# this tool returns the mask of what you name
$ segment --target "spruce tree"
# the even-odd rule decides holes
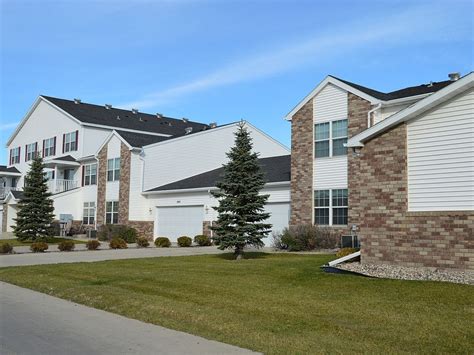
[[[235,144],[227,154],[229,161],[224,166],[224,174],[221,180],[215,185],[220,189],[211,194],[218,199],[219,205],[213,208],[218,212],[217,224],[211,228],[215,233],[215,238],[221,250],[233,248],[236,259],[241,259],[244,247],[248,245],[259,247],[265,246],[262,239],[270,233],[271,224],[264,222],[271,214],[264,212],[264,207],[269,195],[258,194],[265,185],[264,175],[258,164],[258,154],[252,151],[252,140],[248,131],[242,121],[235,135]]]
[[[38,155],[32,161],[29,171],[25,177],[24,181],[23,198],[19,201],[18,206],[17,218],[15,220],[17,226],[12,226],[15,234],[18,239],[22,241],[26,240],[37,241],[52,235],[53,231],[51,224],[55,215],[53,213],[54,209],[52,200],[50,198],[51,194],[48,190],[47,183],[48,180],[44,172],[44,167],[42,158]]]

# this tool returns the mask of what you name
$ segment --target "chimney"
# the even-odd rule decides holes
[[[138,114],[138,109],[134,108],[132,108],[132,113],[134,114]]]
[[[216,122],[212,122],[209,124],[210,128],[216,128],[217,127],[217,123]]]
[[[74,99],[74,103],[77,104],[81,104],[81,99],[75,98]]]
[[[451,82],[452,81],[456,81],[460,79],[460,73],[458,72],[452,72],[454,73],[449,73],[448,76]]]
[[[185,133],[186,135],[191,133],[193,130],[193,128],[192,127],[189,127],[185,128]]]
[[[105,108],[108,110],[110,110],[112,107],[113,106],[109,104],[105,104]]]

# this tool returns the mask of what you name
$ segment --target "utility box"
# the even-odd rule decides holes
[[[358,237],[357,235],[342,235],[341,238],[341,248],[358,248],[360,247]]]

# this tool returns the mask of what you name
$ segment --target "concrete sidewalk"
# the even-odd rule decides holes
[[[252,352],[244,349],[142,322],[67,301],[23,288],[0,282],[1,295],[0,320],[0,353],[5,354],[114,354],[251,354]]]
[[[61,263],[90,262],[109,260],[130,259],[154,257],[179,256],[201,255],[210,254],[217,254],[225,252],[213,246],[209,247],[173,248],[144,248],[134,249],[108,250],[61,252],[33,253],[5,255],[0,255],[0,267],[32,265],[54,264]]]

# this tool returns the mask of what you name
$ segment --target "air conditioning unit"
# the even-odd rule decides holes
[[[358,237],[357,235],[342,235],[341,238],[341,248],[359,248],[360,246],[359,242]]]

